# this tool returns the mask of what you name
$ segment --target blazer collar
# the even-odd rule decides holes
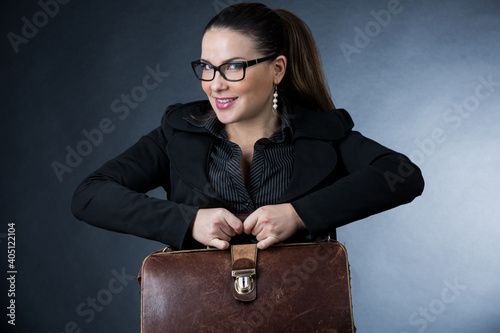
[[[337,109],[325,112],[309,110],[301,106],[291,104],[288,100],[284,100],[287,106],[287,111],[294,135],[293,139],[304,138],[312,138],[326,140],[337,140],[345,136],[347,132],[353,128],[354,124],[349,114],[343,109]],[[187,104],[176,104],[168,109],[166,115],[165,120],[169,125],[175,129],[188,132],[209,133],[209,131],[201,125],[204,119],[210,116],[211,106],[207,100],[194,102]],[[194,125],[194,123],[199,122],[199,126]]]
[[[354,124],[349,114],[343,109],[336,109],[326,112],[310,110],[298,105],[293,105],[286,101],[290,119],[295,133],[294,138],[310,138],[326,140],[337,140],[345,136],[347,132],[353,128]]]
[[[290,184],[280,200],[282,202],[289,202],[303,195],[311,190],[327,177],[335,168],[337,164],[337,155],[331,141],[343,138],[353,126],[352,120],[347,112],[342,109],[333,110],[329,112],[320,112],[308,110],[302,107],[290,105],[287,110],[293,130],[293,137],[295,148],[295,160]],[[168,140],[167,151],[173,167],[182,179],[193,188],[199,191],[208,197],[218,200],[222,206],[227,206],[219,196],[210,184],[208,177],[208,162],[214,140],[214,136],[203,126],[196,126],[192,124],[192,119],[204,120],[211,107],[207,100],[188,104],[181,107],[173,107],[169,110],[164,119],[171,127],[180,131],[175,134]],[[185,117],[191,117],[191,121],[186,121]]]

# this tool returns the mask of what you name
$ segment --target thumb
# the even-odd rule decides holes
[[[229,243],[228,242],[217,238],[213,238],[213,239],[209,241],[207,245],[210,246],[212,246],[220,250],[224,250],[228,248],[229,247]]]
[[[267,248],[273,244],[279,242],[279,239],[273,236],[270,236],[266,238],[265,239],[258,242],[257,247],[259,250],[263,250]]]

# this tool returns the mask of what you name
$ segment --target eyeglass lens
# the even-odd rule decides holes
[[[229,63],[219,66],[219,70],[225,79],[230,80],[240,80],[244,78],[245,71],[243,63],[232,62],[234,63]],[[206,80],[210,81],[214,79],[216,70],[215,71],[215,66],[208,64],[202,63],[198,63],[195,67],[195,71],[199,79]]]

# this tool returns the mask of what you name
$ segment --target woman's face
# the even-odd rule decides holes
[[[248,124],[269,121],[273,115],[272,103],[274,90],[274,84],[278,84],[283,76],[286,65],[286,58],[282,56],[277,59],[272,59],[246,68],[245,78],[240,81],[233,82],[225,80],[218,71],[212,81],[202,81],[202,87],[208,98],[220,122],[226,125],[235,123]],[[227,29],[210,29],[203,35],[201,61],[217,66],[230,61],[249,61],[267,56],[256,51],[253,40],[244,34]]]

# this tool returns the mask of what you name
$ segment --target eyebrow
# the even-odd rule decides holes
[[[247,58],[241,57],[235,57],[224,60],[221,64],[222,64],[235,61],[236,60],[245,61],[249,61],[245,59]],[[212,64],[211,62],[205,59],[201,58],[200,60],[201,62],[205,62],[211,64]]]

